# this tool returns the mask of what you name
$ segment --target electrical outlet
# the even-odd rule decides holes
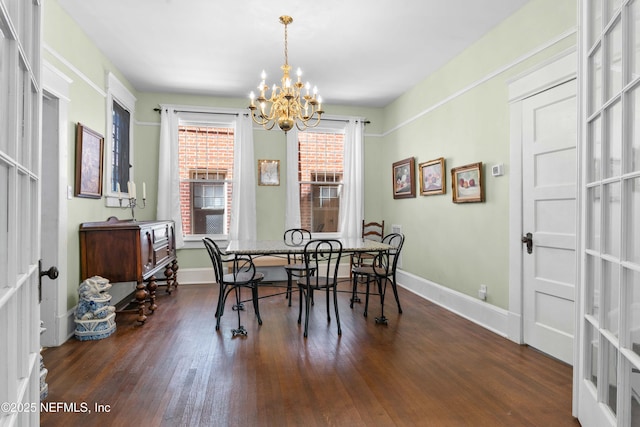
[[[487,286],[485,285],[480,285],[480,289],[478,292],[478,298],[484,301],[486,301],[487,295]]]

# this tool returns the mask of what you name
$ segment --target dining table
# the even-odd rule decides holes
[[[265,256],[285,257],[288,255],[299,255],[304,253],[305,246],[310,240],[306,239],[295,242],[295,244],[285,242],[284,240],[238,239],[240,240],[230,240],[225,250],[226,254],[241,256],[248,256],[253,259]],[[342,254],[361,253],[379,253],[390,249],[393,247],[386,243],[355,236],[354,238],[334,238],[342,243]],[[385,297],[381,297],[382,304]],[[350,283],[351,279],[347,279]],[[355,301],[359,301],[358,297]]]
[[[309,240],[302,240],[296,244],[287,243],[283,240],[230,240],[225,252],[228,254],[256,256],[303,254],[305,245]],[[342,249],[343,253],[369,252],[379,252],[391,249],[391,246],[382,242],[360,238],[335,238],[342,243]]]

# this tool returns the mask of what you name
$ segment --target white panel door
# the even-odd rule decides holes
[[[577,166],[576,147],[577,135],[576,82],[572,80],[523,100],[523,234],[531,233],[531,243],[523,242],[523,331],[525,343],[569,364],[573,363],[574,314],[576,263],[576,192]]]

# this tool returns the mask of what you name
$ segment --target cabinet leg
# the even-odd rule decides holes
[[[158,307],[156,303],[156,290],[158,285],[157,284],[156,278],[155,276],[151,276],[147,285],[147,288],[150,300],[150,304],[149,309],[152,315],[154,311],[158,308]]]
[[[174,286],[174,282],[173,271],[170,264],[168,264],[165,269],[164,271],[165,279],[167,284],[166,291],[169,294],[171,294]]]
[[[177,290],[178,286],[177,273],[179,268],[177,260],[174,260],[171,265],[171,270],[172,268],[173,276],[172,274],[173,280],[172,287]]]
[[[135,297],[138,303],[138,317],[137,322],[144,323],[148,317],[145,315],[145,303],[147,299],[148,293],[143,282],[137,282],[136,288]]]

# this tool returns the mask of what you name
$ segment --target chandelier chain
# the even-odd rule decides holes
[[[285,35],[284,52],[285,60],[285,65],[288,65],[288,24],[284,23],[285,31],[284,29]]]

